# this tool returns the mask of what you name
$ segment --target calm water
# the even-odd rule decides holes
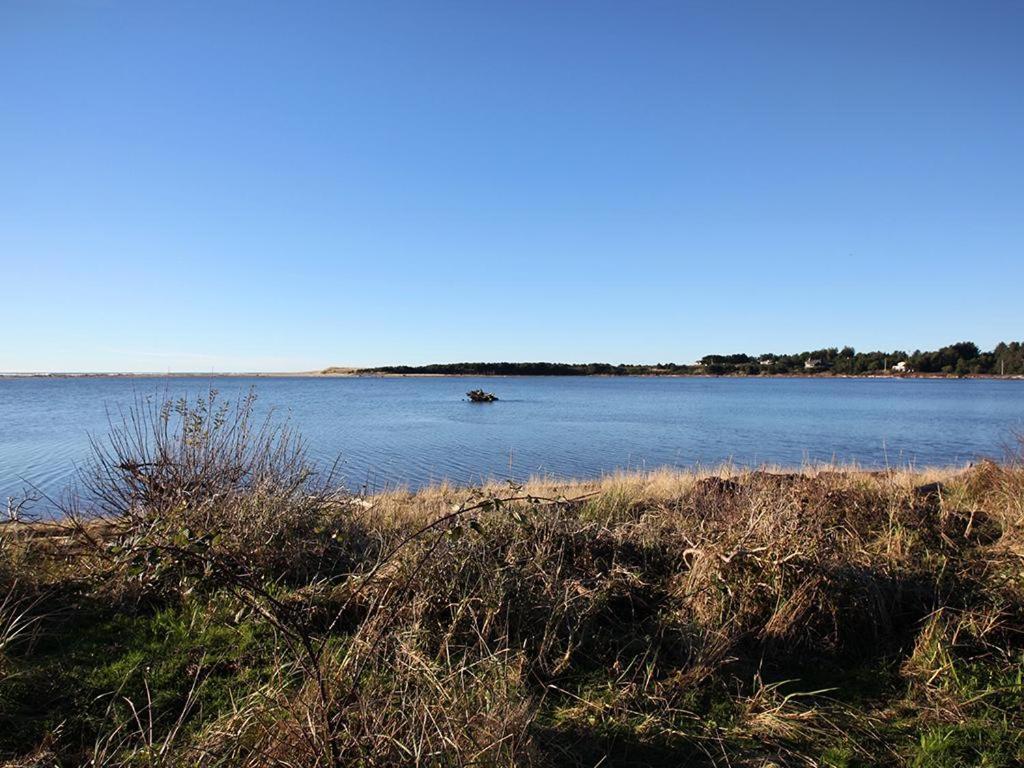
[[[296,378],[222,379],[0,379],[0,500],[20,493],[27,482],[53,494],[65,486],[88,451],[88,436],[106,434],[107,412],[130,404],[137,395],[160,394],[178,396],[218,389],[223,397],[238,397],[254,387],[261,407],[291,421],[307,440],[311,454],[325,464],[340,456],[340,470],[348,486],[378,489],[403,483],[413,487],[444,479],[470,483],[486,478],[542,474],[588,477],[619,468],[772,463],[787,465],[836,460],[874,466],[889,464],[933,465],[966,462],[981,456],[1002,456],[1015,431],[1024,430],[1024,381],[941,380],[860,380],[653,378],[526,378],[326,379]],[[502,401],[488,406],[465,402],[464,391],[478,386],[497,393]]]

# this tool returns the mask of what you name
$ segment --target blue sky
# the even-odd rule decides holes
[[[307,370],[331,365],[471,360],[688,361],[710,352],[790,351],[847,344],[860,348],[929,348],[968,338],[986,348],[1024,333],[1024,2],[985,2],[166,2],[0,0],[0,273],[3,283],[0,370]]]

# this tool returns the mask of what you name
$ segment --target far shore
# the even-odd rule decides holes
[[[558,378],[642,378],[745,379],[863,379],[883,380],[904,379],[957,379],[1024,380],[1023,374],[978,374],[906,373],[837,374],[826,372],[813,374],[807,373],[764,374],[650,373],[622,374],[461,374],[437,373],[394,373],[374,372],[358,369],[330,369],[323,371],[274,372],[0,372],[0,379],[154,379],[181,378],[211,379],[226,378],[449,378],[453,379]]]

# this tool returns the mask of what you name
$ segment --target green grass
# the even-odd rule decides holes
[[[82,760],[98,735],[113,728],[130,714],[129,701],[141,710],[151,706],[157,732],[163,731],[184,707],[195,682],[196,692],[187,731],[195,731],[231,708],[232,697],[243,695],[271,678],[274,660],[274,640],[265,626],[247,620],[235,625],[229,604],[203,601],[178,607],[128,614],[95,606],[66,613],[52,620],[32,652],[15,659],[0,687],[0,754],[22,754],[46,740],[48,734],[61,733],[62,756],[73,764]]]

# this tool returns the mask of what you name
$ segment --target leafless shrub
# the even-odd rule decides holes
[[[197,399],[161,400],[141,397],[116,421],[112,419],[106,441],[93,439],[93,457],[82,478],[100,512],[113,517],[151,517],[185,505],[195,505],[246,491],[259,492],[269,487],[289,495],[303,490],[311,475],[301,442],[285,427],[275,424],[270,418],[258,423],[254,415],[255,395],[251,393],[236,404],[220,401],[215,389]]]
[[[269,418],[256,422],[253,394],[233,405],[220,401],[213,391],[195,400],[162,401],[140,399],[112,425],[107,442],[93,441],[93,457],[81,473],[85,496],[65,506],[65,513],[82,539],[95,544],[113,584],[143,592],[189,590],[201,581],[213,589],[225,580],[273,578],[310,579],[323,569],[338,568],[345,555],[336,543],[345,520],[329,513],[340,498],[327,479],[319,480],[299,438]]]

